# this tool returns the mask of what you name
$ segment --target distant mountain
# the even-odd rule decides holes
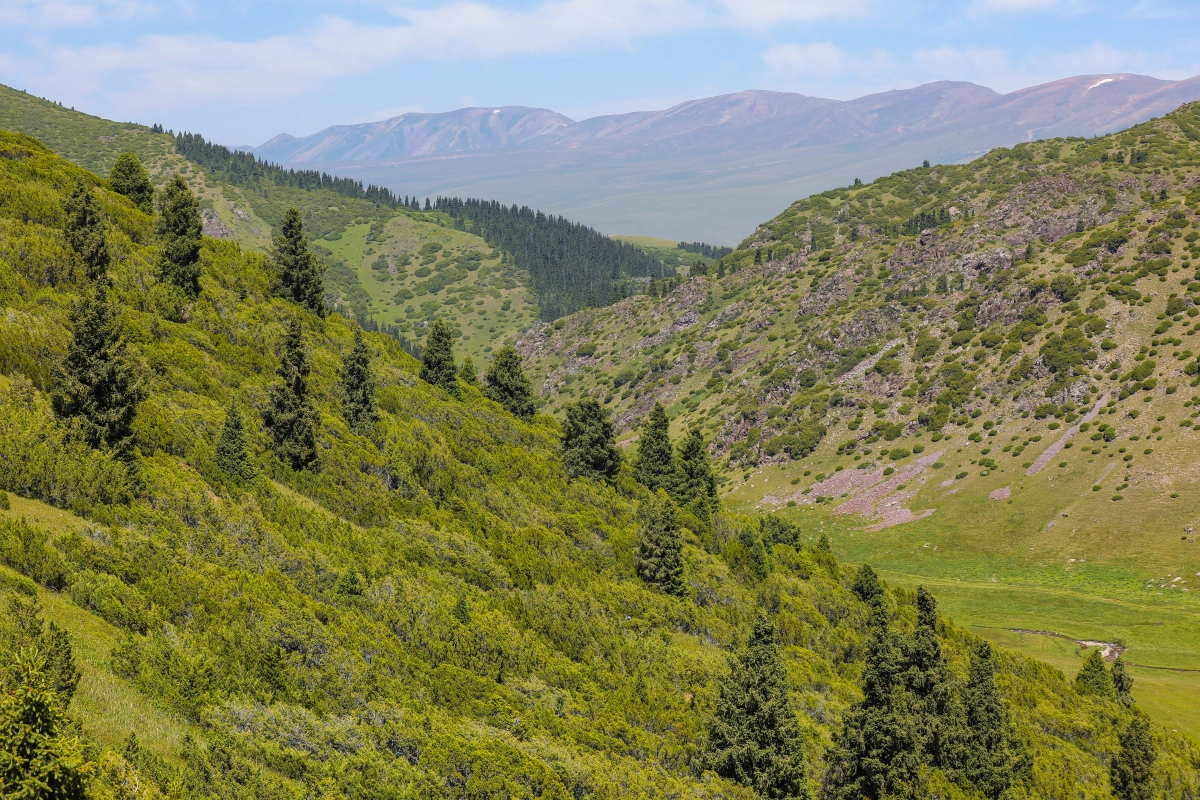
[[[770,91],[749,91],[691,101],[663,110],[602,116],[576,122],[549,110],[517,107],[463,109],[442,114],[406,114],[384,122],[334,127],[303,138],[282,135],[252,150],[256,155],[274,161],[314,166],[387,186],[402,194],[478,196],[522,203],[569,216],[606,231],[733,244],[753,231],[757,221],[773,215],[799,197],[859,179],[869,180],[927,160],[944,163],[964,161],[998,146],[1054,136],[1094,136],[1122,129],[1200,98],[1200,76],[1175,82],[1132,74],[1076,76],[1004,94],[971,83],[945,81],[843,101]]]
[[[381,160],[410,158],[497,149],[522,145],[574,124],[571,119],[550,110],[519,107],[467,108],[445,113],[409,113],[379,122],[354,125],[333,126],[311,136],[300,138],[282,134],[256,148],[245,148],[269,160],[290,163]]]

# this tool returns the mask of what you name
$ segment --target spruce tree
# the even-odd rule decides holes
[[[865,564],[857,571],[851,590],[862,602],[873,603],[883,597],[883,589],[877,574],[869,564]]]
[[[1090,648],[1082,666],[1076,677],[1075,684],[1076,688],[1080,693],[1098,696],[1110,699],[1115,699],[1117,695],[1113,680],[1107,669],[1099,648]]]
[[[995,669],[990,645],[984,640],[972,652],[969,671],[969,679],[965,694],[966,718],[968,728],[965,746],[964,775],[976,789],[993,800],[1000,797],[1015,783],[1032,778],[1032,760],[1026,745],[1016,734],[995,683]]]
[[[1128,671],[1122,658],[1118,656],[1111,667],[1111,677],[1117,698],[1124,706],[1131,706],[1135,703],[1132,693],[1134,680]]]
[[[84,800],[88,795],[90,768],[79,739],[71,734],[71,724],[66,714],[66,703],[55,691],[45,669],[45,659],[34,647],[17,652],[12,670],[14,674],[13,687],[0,695],[0,787],[5,797],[56,800]]]
[[[707,518],[717,507],[717,486],[708,451],[705,445],[702,434],[698,428],[692,428],[679,445],[674,495],[677,503],[682,507],[687,507],[699,513],[703,518]]]
[[[311,465],[317,457],[315,431],[319,416],[308,393],[309,359],[303,345],[300,319],[294,319],[289,326],[277,370],[280,381],[269,388],[269,404],[264,414],[264,423],[273,438],[277,455],[294,469],[299,470]]]
[[[472,359],[470,355],[466,355],[458,373],[458,378],[468,385],[477,386],[479,382],[477,373]]]
[[[636,567],[637,575],[647,583],[670,595],[681,596],[686,592],[683,569],[681,528],[674,503],[664,491],[659,489],[655,495],[643,501],[639,508],[639,536]]]
[[[127,355],[117,303],[109,302],[105,285],[98,284],[94,295],[86,297],[76,312],[73,336],[62,361],[55,369],[51,403],[58,417],[79,419],[86,440],[92,447],[109,447],[128,464],[133,458],[132,426],[138,405],[145,395],[132,361]]]
[[[526,421],[531,420],[534,414],[534,403],[531,383],[523,371],[521,357],[514,347],[507,345],[500,348],[493,356],[491,365],[485,376],[486,385],[483,391],[486,396],[498,403],[515,416]]]
[[[731,662],[729,674],[721,681],[714,715],[709,722],[707,765],[720,776],[751,788],[759,797],[774,800],[797,800],[810,797],[800,726],[789,698],[786,673],[777,647],[773,625],[761,614],[755,621],[749,641]]]
[[[1151,800],[1155,795],[1155,783],[1153,769],[1157,754],[1150,732],[1148,719],[1141,713],[1135,712],[1130,722],[1118,735],[1120,750],[1113,756],[1110,766],[1110,776],[1113,794],[1120,800]]]
[[[286,213],[279,233],[274,236],[271,257],[275,267],[281,295],[286,299],[320,316],[325,316],[323,277],[322,265],[310,248],[299,209],[292,207]]]
[[[154,189],[149,177],[137,156],[131,152],[124,152],[117,159],[110,172],[109,180],[113,190],[129,199],[134,205],[147,214],[153,214]]]
[[[656,401],[649,416],[643,424],[633,465],[635,478],[653,492],[659,489],[672,490],[676,477],[677,465],[675,461],[674,451],[669,434],[669,422],[664,407]]]
[[[920,735],[915,726],[911,697],[904,684],[904,668],[899,638],[892,628],[886,607],[876,602],[871,609],[871,628],[863,680],[863,700],[845,713],[843,729],[835,737],[834,746],[828,757],[829,767],[826,777],[826,796],[838,800],[878,799],[884,797],[920,797],[922,787],[921,770],[925,756]]]
[[[905,684],[913,699],[914,724],[922,743],[922,749],[931,763],[953,775],[962,764],[965,719],[962,707],[952,686],[937,634],[938,617],[935,598],[922,585],[917,589],[917,624],[905,647]]]
[[[431,325],[422,352],[422,364],[419,376],[421,380],[444,390],[453,397],[458,397],[459,393],[452,348],[453,336],[449,325],[439,317]]]
[[[370,355],[364,341],[361,329],[355,328],[354,343],[351,351],[344,360],[341,376],[341,392],[343,413],[351,429],[360,434],[365,434],[371,431],[380,418],[376,403],[376,381],[370,365]]]
[[[226,415],[216,446],[216,459],[218,467],[227,475],[236,480],[242,481],[252,479],[256,472],[249,455],[247,441],[241,416],[236,407],[231,405]]]
[[[81,259],[88,279],[93,281],[105,279],[112,257],[107,244],[103,220],[97,207],[92,190],[85,182],[79,181],[74,186],[64,205],[65,217],[64,228],[68,242]]]
[[[614,480],[620,467],[621,455],[616,446],[613,424],[607,411],[593,397],[586,397],[567,407],[562,436],[563,464],[569,479],[584,477],[594,480]]]
[[[178,174],[165,186],[160,199],[160,212],[157,228],[162,244],[159,267],[163,279],[181,289],[191,297],[199,293],[200,259],[202,228],[198,202],[183,178]]]

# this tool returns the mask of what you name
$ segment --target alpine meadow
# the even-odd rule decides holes
[[[1032,140],[958,164],[930,164],[798,199],[735,246],[615,235],[508,198],[419,197],[300,164],[280,165],[185,132],[97,118],[15,89],[0,88],[0,799],[16,800],[696,798],[714,800],[1200,799],[1200,549],[1200,102],[1107,135]]]

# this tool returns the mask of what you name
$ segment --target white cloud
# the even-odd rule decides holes
[[[759,31],[781,23],[854,16],[864,13],[875,0],[546,0],[526,9],[507,8],[477,0],[459,0],[435,5],[390,7],[395,24],[366,25],[336,17],[321,18],[315,27],[300,33],[239,42],[208,35],[149,35],[129,44],[45,47],[42,64],[26,64],[22,75],[77,101],[119,81],[127,87],[109,94],[123,110],[166,109],[219,100],[248,103],[297,95],[330,80],[373,72],[401,58],[437,61],[559,55],[597,47],[632,48],[634,40],[667,34],[719,28]],[[125,14],[140,0],[62,0],[64,17],[86,24],[104,14]],[[39,23],[34,17],[41,4],[27,0],[0,0],[0,13],[29,26]]]
[[[0,0],[0,24],[16,27],[37,28],[66,28],[90,26],[111,20],[124,20],[143,19],[160,13],[160,4],[149,0]]]

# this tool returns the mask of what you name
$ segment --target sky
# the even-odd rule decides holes
[[[576,119],[611,113],[665,108],[681,101],[750,89],[771,89],[841,99],[940,80],[968,80],[1004,92],[1071,75],[1130,71],[1172,80],[1200,74],[1200,0],[960,0],[953,2],[858,0],[446,0],[261,0],[254,2],[179,0],[0,0],[0,82],[99,116],[192,131],[228,145],[256,145],[281,132],[304,136],[333,124],[375,121],[410,111],[446,111],[465,106],[518,105],[549,108]]]

